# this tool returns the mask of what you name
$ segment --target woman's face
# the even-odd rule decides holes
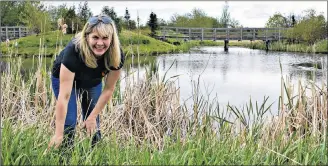
[[[96,32],[91,32],[87,37],[88,44],[90,48],[93,52],[96,57],[99,57],[103,55],[108,49],[110,45],[111,41],[111,39],[107,36],[101,36]]]

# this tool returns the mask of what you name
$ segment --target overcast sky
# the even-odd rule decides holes
[[[149,16],[152,11],[156,14],[158,18],[161,18],[167,21],[170,20],[171,16],[176,13],[179,14],[183,14],[190,13],[193,8],[202,9],[209,16],[216,18],[220,17],[225,1],[88,1],[89,6],[94,15],[99,14],[104,6],[114,7],[114,9],[118,16],[124,16],[126,6],[128,9],[132,20],[136,20],[138,12],[139,14],[141,24],[145,24],[149,18]],[[327,1],[263,1],[228,1],[230,16],[238,21],[245,27],[264,27],[267,20],[276,12],[284,14],[294,13],[296,15],[301,15],[304,10],[311,9],[315,9],[318,14],[322,12],[327,20]],[[43,3],[47,5],[54,5],[56,6],[65,3],[69,6],[75,5],[78,8],[79,1],[48,1]]]

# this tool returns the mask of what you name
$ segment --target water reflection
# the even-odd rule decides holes
[[[315,74],[315,82],[320,83],[324,80],[323,75],[325,70],[317,70],[293,66],[291,64],[302,62],[322,62],[326,63],[328,57],[324,55],[297,53],[273,52],[268,52],[260,50],[253,50],[244,48],[230,47],[228,52],[224,52],[222,47],[202,47],[199,51],[188,54],[179,54],[158,56],[157,60],[161,70],[159,71],[162,76],[168,69],[167,77],[180,74],[178,86],[180,87],[182,101],[189,99],[192,94],[191,80],[196,80],[201,73],[201,77],[200,87],[204,95],[206,95],[206,88],[213,87],[212,97],[217,96],[220,104],[224,105],[228,103],[238,106],[242,106],[251,98],[260,102],[263,101],[263,96],[269,96],[269,103],[275,102],[272,111],[277,112],[278,99],[280,94],[281,76],[285,77],[289,76],[292,83],[296,83],[300,80],[305,83],[308,79],[312,80]],[[176,60],[175,65],[169,70],[170,65]],[[281,63],[282,70],[279,68]]]

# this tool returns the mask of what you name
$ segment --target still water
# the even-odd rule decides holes
[[[161,78],[167,71],[166,78],[178,75],[178,77],[174,78],[176,85],[180,90],[180,100],[181,104],[185,103],[190,107],[193,102],[191,97],[194,89],[192,82],[197,82],[199,76],[199,86],[201,95],[210,101],[217,101],[223,108],[228,104],[236,106],[240,108],[247,103],[251,98],[254,103],[256,101],[261,104],[265,96],[269,96],[267,106],[272,103],[271,112],[275,114],[278,110],[278,103],[281,90],[281,76],[289,78],[296,88],[299,80],[304,83],[314,80],[318,86],[323,83],[327,84],[327,55],[297,53],[275,52],[271,51],[267,52],[262,50],[254,50],[246,48],[234,47],[230,47],[228,52],[224,52],[222,47],[198,47],[187,53],[162,55],[155,58],[158,65],[158,71]],[[303,67],[292,65],[294,64],[305,63],[303,62],[322,63],[323,69],[316,69],[312,67]],[[36,58],[33,62],[32,58],[26,59],[23,58],[23,68],[29,69],[37,65]],[[45,58],[42,63],[46,63],[47,68],[51,68],[52,58]],[[146,65],[139,68],[139,75],[143,77]],[[125,69],[122,76],[123,79],[127,73]],[[124,79],[121,82],[122,89],[124,89]],[[132,70],[137,71],[138,69],[135,65]],[[134,75],[136,78],[138,71]],[[1,68],[4,68],[2,63]],[[282,71],[280,68],[281,63]]]
[[[267,107],[272,103],[271,113],[277,113],[279,97],[281,92],[281,76],[289,78],[296,88],[299,80],[304,83],[310,80],[314,80],[319,85],[327,82],[327,69],[316,69],[312,67],[302,67],[292,65],[307,62],[314,62],[323,63],[323,66],[327,66],[327,55],[297,53],[275,52],[259,50],[254,50],[245,48],[231,47],[228,52],[224,52],[222,47],[201,47],[193,50],[189,53],[179,54],[161,55],[156,59],[160,76],[162,76],[167,72],[166,78],[173,76],[178,75],[176,83],[180,90],[181,96],[180,101],[183,103],[192,104],[192,81],[197,81],[199,76],[199,84],[202,95],[212,101],[215,99],[219,102],[220,106],[225,106],[229,103],[240,108],[248,102],[251,98],[254,103],[256,101],[261,104],[265,96],[269,96]],[[282,71],[280,68],[281,63]]]

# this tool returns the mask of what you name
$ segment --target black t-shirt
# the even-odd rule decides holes
[[[98,64],[97,68],[90,68],[84,63],[79,54],[79,49],[77,52],[75,49],[75,45],[71,40],[68,45],[64,48],[56,58],[53,65],[52,71],[52,75],[57,78],[59,78],[60,72],[60,68],[61,64],[65,65],[71,72],[75,73],[75,76],[74,81],[76,81],[76,86],[79,88],[90,88],[95,86],[99,84],[102,80],[103,76],[110,72],[106,69],[104,59],[103,55],[102,58],[97,60],[97,64]],[[123,52],[121,48],[121,60],[120,64],[118,68],[114,68],[113,66],[110,66],[110,70],[119,70],[123,65],[125,60]]]

